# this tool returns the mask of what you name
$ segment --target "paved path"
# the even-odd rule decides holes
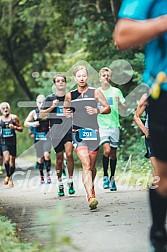
[[[52,175],[53,181],[52,185],[39,185],[38,170],[24,170],[16,171],[14,180],[15,188],[10,188],[2,183],[4,175],[0,176],[0,206],[4,208],[5,213],[16,223],[21,237],[29,241],[39,238],[44,232],[47,225],[45,221],[42,223],[37,221],[36,214],[39,210],[44,209],[50,210],[59,207],[62,203],[65,208],[64,224],[61,225],[61,232],[72,237],[74,244],[78,246],[80,252],[95,252],[99,251],[110,252],[144,252],[148,251],[148,233],[150,222],[147,194],[147,190],[131,189],[125,188],[118,185],[118,192],[112,192],[102,189],[102,180],[98,179],[96,182],[97,197],[99,201],[98,209],[91,212],[86,201],[84,189],[81,180],[81,172],[75,174],[75,186],[76,192],[75,196],[70,196],[66,192],[66,196],[60,199],[57,196],[57,182],[55,179],[55,174]],[[68,181],[64,180],[65,186]]]

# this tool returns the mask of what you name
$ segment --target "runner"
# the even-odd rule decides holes
[[[148,98],[147,100],[148,95],[146,94],[144,94],[141,98],[138,104],[136,111],[135,110],[134,120],[142,132],[144,133],[145,137],[145,141],[146,151],[147,151],[145,155],[146,158],[150,158],[153,169],[153,176],[156,176],[156,160],[153,152],[151,143],[150,138],[149,127],[148,108],[149,104],[148,103]],[[146,113],[146,120],[144,125],[141,119],[141,116],[145,111]]]
[[[43,171],[45,166],[47,173],[47,184],[51,183],[50,171],[51,167],[50,150],[51,152],[51,143],[49,131],[49,121],[46,117],[41,119],[39,117],[39,111],[45,99],[45,95],[38,95],[36,99],[36,101],[37,109],[35,109],[31,111],[30,112],[25,120],[24,125],[25,127],[29,127],[30,132],[31,136],[34,140],[37,158],[37,166],[39,170],[40,174],[40,180],[41,184],[45,184],[44,173]]]
[[[0,175],[4,174],[3,173],[3,155],[1,143],[1,138],[0,141]]]
[[[13,180],[12,178],[15,171],[15,167],[16,149],[16,131],[22,132],[24,130],[23,129],[19,120],[18,116],[10,113],[10,107],[9,103],[3,101],[0,105],[1,112],[2,114],[0,117],[1,137],[1,143],[4,161],[4,164],[6,172],[6,176],[4,182],[5,185],[9,184],[12,188],[14,185]]]
[[[111,69],[105,67],[100,70],[99,74],[101,85],[99,89],[103,94],[108,102],[108,103],[112,109],[113,110],[109,113],[111,114],[104,115],[102,114],[98,115],[98,120],[100,136],[100,143],[103,147],[103,155],[102,160],[104,176],[103,179],[103,188],[105,189],[110,188],[111,191],[116,191],[117,189],[114,177],[116,168],[117,160],[117,149],[119,141],[120,133],[119,126],[120,128],[119,117],[119,108],[124,109],[126,109],[126,105],[124,104],[125,100],[121,91],[117,88],[111,86],[110,84],[111,78],[111,73],[112,75]],[[111,172],[110,179],[108,175],[108,170],[109,158],[110,160],[110,168]]]
[[[75,148],[77,154],[82,164],[83,171],[82,176],[83,183],[85,188],[90,209],[96,209],[98,202],[95,195],[94,186],[94,182],[96,174],[96,170],[95,165],[98,153],[99,147],[99,136],[97,120],[97,113],[110,113],[110,108],[105,98],[101,92],[97,89],[90,87],[87,82],[88,78],[88,71],[85,66],[77,66],[73,73],[75,80],[77,84],[77,89],[67,93],[64,104],[64,108],[66,116],[73,118],[73,144]],[[97,109],[97,103],[100,102],[103,107]]]
[[[156,252],[167,252],[167,237],[165,224],[167,209],[167,157],[166,153],[167,133],[167,115],[166,111],[167,103],[167,52],[167,4],[165,0],[150,0],[146,1],[142,0],[123,0],[119,15],[120,19],[116,26],[114,35],[115,41],[119,49],[127,49],[139,45],[147,43],[145,53],[145,65],[143,77],[144,82],[152,86],[152,97],[149,97],[149,109],[148,113],[149,119],[149,129],[151,138],[151,142],[154,154],[156,158],[157,174],[161,180],[149,190],[150,203],[152,215],[152,226],[150,230],[151,251]]]
[[[50,94],[52,95],[47,96],[42,107],[40,111],[40,116],[42,117],[46,115],[50,118],[52,144],[56,154],[56,171],[58,178],[58,196],[60,197],[65,195],[64,191],[64,187],[62,179],[63,157],[64,150],[65,150],[68,170],[68,193],[71,195],[75,193],[73,182],[73,175],[74,165],[73,154],[72,137],[71,126],[72,128],[72,123],[71,119],[66,118],[63,113],[63,105],[65,96],[66,82],[66,76],[59,74],[53,78],[53,82],[55,83],[56,93]]]

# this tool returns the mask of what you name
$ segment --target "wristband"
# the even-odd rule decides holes
[[[97,108],[97,114],[100,114],[100,110],[101,109]]]

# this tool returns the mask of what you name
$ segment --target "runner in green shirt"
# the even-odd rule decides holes
[[[118,88],[112,87],[109,83],[111,79],[111,73],[112,73],[110,69],[106,67],[105,67],[101,69],[99,73],[101,85],[100,90],[103,93],[111,108],[111,112],[108,114],[99,114],[98,116],[98,120],[100,136],[100,143],[103,147],[103,155],[102,160],[104,176],[103,179],[103,188],[105,189],[110,188],[111,191],[116,191],[117,189],[116,184],[114,178],[116,168],[117,160],[117,154],[116,156],[119,139],[120,133],[119,129],[120,125],[119,120],[119,108],[123,109],[127,106],[124,104],[125,100],[122,93]],[[109,158],[110,160],[110,166],[111,172],[110,179],[108,175],[108,170]]]

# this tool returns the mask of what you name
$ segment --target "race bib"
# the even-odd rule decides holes
[[[110,107],[114,106],[113,105],[113,98],[111,97],[105,97]],[[101,103],[98,103],[98,107],[103,107]]]
[[[97,132],[93,129],[87,128],[83,128],[78,130],[79,132],[79,138],[83,140],[97,140]]]
[[[9,129],[2,129],[2,136],[5,138],[14,136],[13,135],[13,129],[7,128]]]
[[[109,105],[112,106],[113,104],[113,98],[111,97],[106,97],[106,99]]]
[[[47,132],[36,132],[35,136],[35,140],[47,140],[46,133]]]
[[[56,108],[56,115],[59,116],[64,116],[63,111],[63,106],[59,106],[57,107]]]

